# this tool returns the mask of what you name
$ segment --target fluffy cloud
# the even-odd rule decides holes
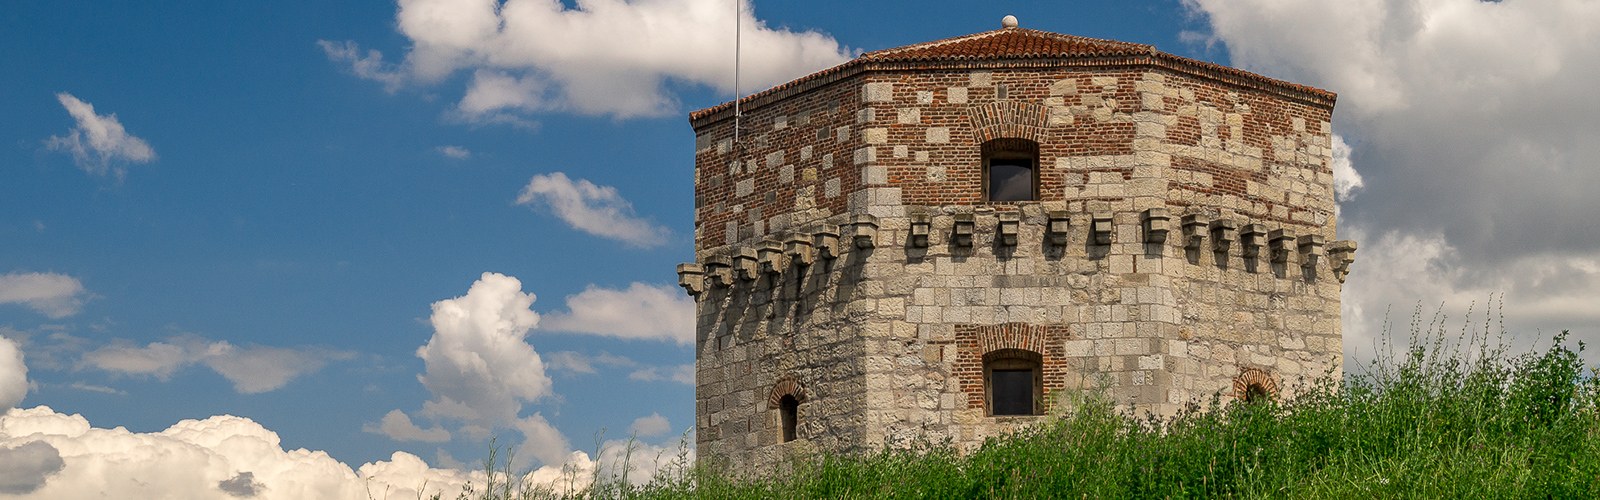
[[[183,333],[164,342],[153,342],[141,347],[124,341],[114,342],[83,354],[81,364],[121,375],[138,376],[152,376],[165,381],[178,370],[197,363],[204,364],[233,383],[236,391],[245,395],[276,390],[298,376],[319,370],[330,360],[350,359],[354,353],[311,347],[294,349],[264,346],[239,347],[225,341],[211,341],[197,335]]]
[[[67,275],[51,273],[12,273],[0,275],[0,304],[20,304],[51,318],[60,318],[76,314],[81,310],[82,297],[87,294],[80,281]]]
[[[668,367],[649,367],[638,370],[629,375],[629,379],[644,381],[662,381],[667,380],[688,385],[693,385],[695,381],[695,369],[693,363]]]
[[[233,498],[363,500],[374,498],[425,498],[437,494],[444,498],[455,498],[469,482],[480,489],[488,480],[484,471],[431,468],[420,457],[396,451],[389,460],[366,463],[354,469],[320,451],[283,449],[277,434],[246,418],[224,415],[198,420],[184,420],[158,433],[133,433],[121,428],[95,428],[82,416],[57,413],[46,406],[29,409],[12,409],[0,416],[0,464],[0,494],[19,499],[96,498],[111,497],[133,500],[174,498],[224,500]],[[573,452],[559,460],[562,465],[541,467],[521,477],[529,486],[565,490],[586,487],[600,462],[594,461],[584,452]],[[634,447],[639,454],[676,453],[666,447],[643,444]],[[619,442],[606,442],[608,464],[620,460]],[[661,465],[635,455],[628,463],[653,471]]]
[[[571,180],[563,172],[534,176],[519,194],[516,204],[545,207],[574,228],[596,236],[617,240],[638,247],[653,247],[664,244],[669,234],[667,229],[635,216],[631,204],[619,195],[614,187],[596,185],[584,179]]]
[[[521,291],[521,282],[515,278],[496,273],[484,273],[463,296],[433,303],[431,320],[435,333],[426,345],[418,349],[417,356],[424,360],[426,373],[418,377],[434,398],[424,403],[424,414],[436,418],[452,418],[466,423],[462,430],[471,435],[483,435],[495,428],[514,428],[525,436],[521,456],[535,456],[547,466],[558,466],[570,458],[571,444],[538,413],[527,417],[519,416],[524,403],[537,401],[551,394],[551,380],[546,374],[541,356],[525,339],[530,329],[538,325],[540,316],[529,308],[537,297]]]
[[[412,42],[403,64],[386,66],[376,50],[362,54],[353,42],[319,42],[333,61],[350,64],[357,75],[393,86],[402,78],[422,83],[436,83],[461,70],[472,70],[475,76],[457,110],[469,119],[502,117],[506,112],[562,111],[619,117],[662,115],[673,111],[678,103],[662,86],[668,80],[705,85],[724,91],[733,91],[735,12],[729,2],[714,0],[583,0],[570,9],[557,0],[400,0],[397,20],[399,30]],[[830,37],[819,33],[768,28],[744,1],[740,17],[741,87],[746,92],[771,86],[848,60],[851,54]]]
[[[486,478],[483,472],[431,468],[414,455],[396,451],[390,460],[365,464],[355,470],[320,451],[282,449],[277,434],[244,417],[216,416],[201,420],[185,420],[157,433],[132,433],[120,427],[112,429],[95,428],[81,416],[56,413],[46,406],[29,409],[12,409],[0,417],[0,461],[9,465],[0,469],[0,491],[22,499],[118,497],[131,500],[169,498],[228,499],[246,496],[267,500],[312,498],[360,500],[381,498],[420,498],[437,493],[453,499],[469,481],[481,486]]]
[[[114,114],[104,115],[95,114],[93,105],[64,92],[56,94],[58,100],[75,120],[77,124],[66,137],[53,136],[46,141],[46,146],[52,149],[70,152],[79,166],[91,174],[104,175],[109,171],[121,179],[126,173],[120,162],[145,163],[155,159],[155,153],[146,141],[128,133]]]
[[[1588,2],[1440,0],[1362,0],[1339,2],[1308,0],[1185,0],[1209,20],[1212,39],[1225,45],[1233,62],[1242,68],[1340,92],[1334,126],[1350,147],[1347,158],[1361,173],[1339,179],[1341,237],[1360,235],[1361,249],[1346,288],[1346,332],[1381,330],[1381,311],[1392,305],[1406,313],[1419,301],[1464,309],[1469,298],[1481,303],[1491,293],[1504,293],[1508,325],[1513,331],[1559,319],[1579,337],[1593,339],[1600,328],[1600,286],[1594,264],[1600,261],[1600,235],[1590,222],[1600,217],[1600,200],[1588,191],[1600,182],[1600,125],[1600,96],[1591,91],[1600,71],[1600,5]]]
[[[658,413],[652,413],[652,415],[636,419],[629,428],[630,432],[641,437],[650,437],[660,435],[672,429],[667,418],[659,415]]]
[[[693,342],[695,333],[694,317],[695,305],[693,300],[674,287],[660,286],[634,282],[625,290],[609,289],[591,285],[583,292],[566,298],[567,311],[548,312],[540,329],[584,333],[629,339],[670,340],[685,346]]]
[[[451,435],[448,431],[437,425],[429,429],[423,429],[413,423],[411,419],[401,410],[396,409],[385,415],[378,424],[367,423],[363,427],[364,432],[386,435],[395,441],[447,442],[451,439]]]
[[[27,377],[27,368],[24,362],[24,355],[16,342],[6,337],[0,337],[0,410],[7,410],[15,406],[23,400],[29,389]]]

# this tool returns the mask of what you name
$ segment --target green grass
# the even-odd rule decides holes
[[[965,455],[944,443],[915,443],[858,456],[795,457],[784,473],[761,478],[729,478],[712,457],[690,467],[682,457],[648,484],[633,486],[613,475],[595,478],[594,484],[571,495],[577,498],[677,499],[682,498],[1132,498],[1551,498],[1600,499],[1600,384],[1577,356],[1584,346],[1569,347],[1564,331],[1545,350],[1511,355],[1498,335],[1468,331],[1448,336],[1438,322],[1425,326],[1413,320],[1409,349],[1379,356],[1371,365],[1354,369],[1342,380],[1324,378],[1283,402],[1219,404],[1218,399],[1167,420],[1121,414],[1096,391],[1064,396],[1059,414],[1048,423],[987,442]],[[508,486],[509,471],[502,471],[500,483],[462,498],[481,499],[548,498],[551,492]]]

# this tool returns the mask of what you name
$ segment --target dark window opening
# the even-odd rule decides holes
[[[796,439],[796,432],[798,401],[793,395],[785,395],[780,400],[779,405],[780,415],[782,423],[782,442],[789,442]]]
[[[1039,169],[1039,148],[1036,142],[1024,139],[995,139],[982,144],[983,168],[983,186],[986,201],[998,202],[1019,201],[1033,201],[1038,199]]]
[[[1246,387],[1245,396],[1246,403],[1254,403],[1263,402],[1269,399],[1270,395],[1265,387],[1258,383],[1251,383]]]
[[[1028,415],[1033,414],[1033,370],[992,370],[993,403],[993,415]]]
[[[993,416],[1042,414],[1042,356],[1035,352],[1017,349],[1003,349],[984,355],[985,399],[988,404],[989,415]]]

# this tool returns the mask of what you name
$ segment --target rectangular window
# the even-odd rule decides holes
[[[1034,167],[1032,159],[1020,158],[994,158],[989,160],[988,183],[989,201],[1032,201],[1034,197]]]
[[[992,405],[993,415],[1032,415],[1034,411],[1034,375],[1032,369],[1012,370],[1006,370],[996,369],[991,371]]]

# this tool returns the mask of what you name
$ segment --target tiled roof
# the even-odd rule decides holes
[[[911,61],[1010,58],[1040,58],[1115,55],[1153,52],[1153,46],[1080,37],[1034,30],[1011,28],[866,53],[858,59],[865,60],[894,61]]]
[[[972,68],[994,66],[998,67],[1039,66],[1080,61],[1079,66],[1106,65],[1151,65],[1227,81],[1331,106],[1336,98],[1333,92],[1274,79],[1237,69],[1160,52],[1150,45],[1088,38],[1020,28],[1006,28],[981,33],[865,53],[848,62],[745,97],[739,101],[748,109],[839,80],[863,71],[882,69],[890,70],[929,69],[948,64]],[[722,104],[690,113],[691,123],[698,127],[707,120],[715,121],[731,114],[732,102]]]

